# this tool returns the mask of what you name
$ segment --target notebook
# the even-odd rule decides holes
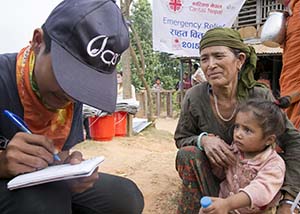
[[[33,172],[20,175],[17,176],[8,182],[7,186],[9,190],[11,190],[41,184],[50,182],[70,179],[84,177],[91,175],[98,165],[99,166],[104,160],[104,156],[101,156],[82,161],[80,164],[73,165],[65,164],[50,166],[41,170]]]

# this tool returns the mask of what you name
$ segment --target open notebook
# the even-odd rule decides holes
[[[41,170],[29,173],[24,174],[17,176],[8,182],[7,187],[11,190],[31,186],[54,181],[65,180],[74,178],[85,177],[91,175],[98,165],[103,162],[104,158],[103,155],[99,157],[95,157],[84,161],[79,164],[73,165],[65,164],[50,166]]]

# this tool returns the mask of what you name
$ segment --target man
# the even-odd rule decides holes
[[[76,164],[82,161],[82,155],[79,151],[70,152],[71,147],[83,140],[82,123],[82,102],[108,112],[114,112],[117,94],[117,85],[115,68],[123,51],[127,50],[129,43],[129,37],[127,27],[119,9],[113,0],[65,0],[54,9],[42,27],[35,30],[30,45],[21,50],[18,54],[8,54],[0,55],[0,89],[1,93],[0,106],[0,143],[2,150],[0,154],[0,213],[24,213],[37,214],[53,213],[57,214],[80,213],[141,213],[144,205],[142,194],[134,183],[127,179],[102,173],[98,174],[97,169],[88,177],[39,185],[31,187],[10,191],[6,187],[8,181],[16,175],[41,169],[53,164],[67,163]],[[22,133],[17,127],[2,114],[5,109],[15,113],[23,119],[33,134]],[[61,161],[57,163],[53,159],[53,155],[58,150]]]
[[[192,85],[197,85],[195,84],[201,83],[207,81],[205,75],[200,67],[201,66],[197,63],[196,62],[193,66],[195,71],[194,70],[194,74],[192,76]]]

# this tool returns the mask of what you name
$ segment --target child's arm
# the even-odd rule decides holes
[[[212,205],[205,209],[201,209],[200,212],[207,214],[224,214],[236,209],[248,207],[252,207],[258,209],[262,208],[268,205],[274,206],[270,204],[273,198],[274,200],[281,187],[283,182],[285,172],[285,168],[284,161],[278,156],[274,153],[275,155],[265,164],[263,168],[261,168],[253,180],[245,187],[240,189],[240,192],[234,195],[230,196],[226,198],[212,198]]]
[[[227,214],[230,212],[229,211],[237,209],[242,207],[246,207],[250,206],[251,202],[250,198],[249,197],[246,193],[242,192],[240,192],[236,194],[228,197],[226,198],[216,198],[212,197],[212,205],[211,205],[207,208],[201,208],[200,213],[207,214]]]

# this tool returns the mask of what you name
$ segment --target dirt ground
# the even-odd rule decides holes
[[[176,149],[173,138],[173,134],[177,123],[176,119],[167,118],[156,120],[155,127],[148,127],[137,135],[130,137],[116,137],[111,141],[87,141],[77,146],[77,149],[83,152],[85,158],[96,156],[105,156],[105,160],[100,167],[100,171],[126,177],[132,179],[139,187],[143,193],[145,202],[145,206],[143,214],[171,214],[176,213],[177,203],[180,187],[180,180],[175,169],[175,163]]]

